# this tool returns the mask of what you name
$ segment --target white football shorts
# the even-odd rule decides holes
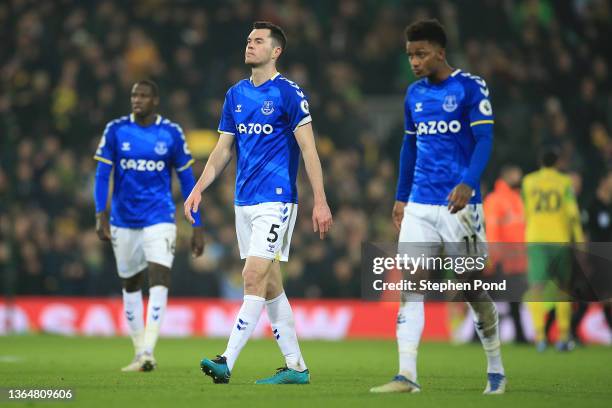
[[[444,253],[448,255],[468,255],[487,256],[488,251],[484,223],[484,215],[482,204],[469,204],[457,213],[451,214],[446,205],[434,205],[409,202],[405,208],[399,236],[399,252],[416,256],[422,254],[429,256]]]
[[[142,228],[127,228],[111,226],[111,239],[119,276],[124,279],[128,279],[145,269],[149,262],[159,264],[171,268],[173,262],[176,242],[176,225],[172,223],[161,223]]]
[[[271,202],[247,206],[235,206],[236,228],[239,249],[242,260],[252,256],[288,262],[290,243],[297,216],[298,205],[294,203]]]

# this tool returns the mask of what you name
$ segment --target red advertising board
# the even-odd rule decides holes
[[[127,325],[123,315],[121,298],[43,297],[18,297],[9,306],[4,298],[0,298],[0,335],[10,333],[51,333],[67,335],[105,336],[127,335]],[[298,336],[303,339],[317,339],[338,340],[346,338],[372,338],[395,339],[395,322],[398,304],[390,302],[366,302],[358,300],[296,300],[291,301],[294,313]],[[203,336],[208,337],[227,337],[241,302],[213,299],[175,298],[170,300],[161,330],[161,335],[171,337]],[[448,308],[446,303],[426,303],[426,323],[422,339],[442,341],[451,339]],[[611,340],[600,309],[592,306],[581,326],[581,334],[587,341],[610,344]],[[252,336],[257,337],[270,336],[270,325],[265,312]],[[502,340],[512,340],[512,333],[508,332],[508,320],[501,316]],[[470,316],[466,314],[464,327],[470,328]]]

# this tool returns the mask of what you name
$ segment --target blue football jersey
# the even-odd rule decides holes
[[[193,162],[180,126],[158,115],[156,121],[149,126],[143,127],[136,123],[133,114],[108,122],[94,158],[97,160],[114,166],[114,182],[112,198],[110,223],[114,226],[132,228],[140,228],[160,223],[175,223],[175,206],[172,198],[171,181],[173,167],[178,172],[188,170]]]
[[[476,76],[456,70],[445,80],[440,83],[430,83],[426,77],[408,86],[404,104],[405,114],[405,132],[408,138],[414,137],[416,145],[416,159],[409,201],[426,204],[447,205],[449,192],[464,180],[474,151],[476,140],[472,131],[475,126],[494,126],[493,113],[489,98],[489,91],[484,80]],[[469,203],[481,203],[480,185],[475,185],[475,193]]]
[[[306,97],[298,85],[278,74],[259,86],[255,86],[250,79],[244,79],[230,88],[226,94],[218,130],[219,132],[234,135],[236,148],[237,166],[235,197],[235,204],[240,206],[251,205],[267,202],[286,202],[297,203],[297,193],[296,180],[299,166],[300,150],[293,132],[300,126],[312,122]]]

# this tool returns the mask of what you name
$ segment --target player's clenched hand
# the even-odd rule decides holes
[[[313,210],[312,220],[313,222],[313,228],[314,232],[319,232],[320,239],[323,239],[333,223],[331,212],[329,207],[325,201],[319,203],[315,203]]]
[[[461,183],[454,188],[451,192],[448,197],[448,208],[452,214],[454,214],[461,210],[467,205],[473,194],[473,189],[468,185],[464,183]]]
[[[196,258],[202,255],[204,250],[204,246],[203,227],[193,227],[193,232],[191,241],[192,257]]]
[[[99,239],[103,241],[109,241],[111,238],[110,229],[110,225],[107,211],[103,211],[96,214],[96,225],[95,229]]]
[[[405,207],[407,204],[406,202],[396,201],[393,207],[392,213],[392,217],[393,223],[398,230],[402,229],[401,228],[401,224],[404,216],[404,211]]]
[[[197,212],[201,201],[201,191],[197,188],[197,184],[196,184],[189,195],[184,204],[184,213],[186,220],[193,224],[196,222],[192,215],[192,212]]]

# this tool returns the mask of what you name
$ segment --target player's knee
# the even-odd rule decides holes
[[[473,290],[467,290],[463,291],[463,295],[466,301],[471,304],[482,303],[488,303],[493,302],[492,299],[487,291],[483,289]]]
[[[170,287],[170,274],[168,273],[162,273],[150,278],[149,281],[149,287],[160,286]]]
[[[148,276],[149,280],[149,286],[151,287],[158,286],[162,286],[169,287],[171,278],[170,269],[164,266],[156,264],[151,263],[149,266]]]
[[[253,268],[245,268],[242,273],[244,284],[245,293],[250,294],[257,293],[261,293],[264,289],[265,273]]]
[[[273,299],[277,297],[283,292],[283,288],[282,283],[274,282],[276,281],[272,282],[269,278],[266,288],[266,299]]]
[[[130,292],[135,292],[141,290],[144,282],[144,276],[142,272],[140,272],[135,275],[131,277],[126,279],[122,279],[122,284],[125,291]]]
[[[273,299],[280,295],[282,292],[282,287],[276,283],[268,283],[266,290],[266,299]]]

